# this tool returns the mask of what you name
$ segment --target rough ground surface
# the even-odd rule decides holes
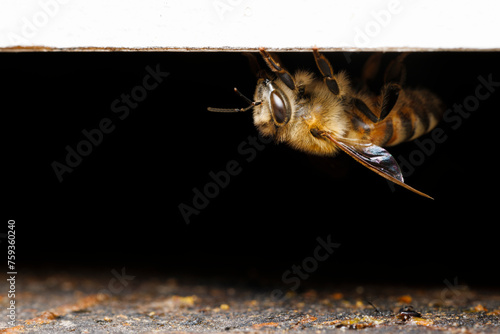
[[[219,281],[214,282],[190,279],[152,277],[148,280],[138,281],[131,276],[121,275],[118,270],[92,279],[71,275],[61,275],[45,277],[25,276],[16,282],[16,326],[9,328],[7,321],[9,300],[6,292],[1,297],[0,333],[153,333],[174,331],[193,332],[275,332],[282,331],[313,332],[317,333],[350,329],[374,333],[395,333],[403,331],[413,333],[433,332],[500,333],[500,290],[478,290],[459,285],[454,282],[435,288],[414,288],[382,286],[341,286],[335,285],[302,291],[298,293],[284,290],[284,297],[277,299],[272,297],[272,288],[245,285]],[[2,282],[2,292],[9,288]]]

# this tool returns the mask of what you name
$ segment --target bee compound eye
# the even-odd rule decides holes
[[[287,122],[289,117],[286,104],[282,97],[276,91],[272,91],[270,95],[270,102],[273,115],[274,119],[277,124],[281,125]]]

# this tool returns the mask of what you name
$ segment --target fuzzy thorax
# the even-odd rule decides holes
[[[332,94],[324,83],[309,72],[299,71],[293,76],[297,88],[293,91],[278,79],[274,81],[275,86],[286,96],[288,106],[291,110],[291,116],[288,123],[278,127],[273,120],[269,85],[262,79],[258,82],[254,97],[254,101],[262,101],[261,105],[254,107],[254,124],[262,135],[272,137],[278,142],[284,142],[296,149],[309,153],[320,155],[333,155],[339,150],[332,142],[320,137],[315,137],[310,130],[329,131],[340,137],[345,137],[351,132],[344,102],[340,96],[346,95],[352,92],[340,92],[339,97]],[[338,73],[337,78],[340,87],[351,88],[345,73]]]

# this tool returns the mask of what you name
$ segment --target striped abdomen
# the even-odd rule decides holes
[[[358,127],[357,131],[361,130],[364,134],[363,137],[369,138],[372,143],[379,146],[393,146],[406,141],[411,141],[428,132],[434,128],[440,120],[444,112],[444,107],[439,98],[429,91],[422,89],[411,90],[405,89],[401,91],[397,102],[393,109],[384,120],[375,123],[363,118],[362,125],[363,130],[359,128],[361,118],[357,112],[353,119],[353,124],[354,128]]]

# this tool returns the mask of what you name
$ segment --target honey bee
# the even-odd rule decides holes
[[[267,52],[264,48],[260,48],[260,53],[271,72],[260,68],[255,57],[250,57],[251,64],[255,69],[258,79],[253,101],[243,95],[235,87],[235,92],[248,102],[248,107],[240,109],[207,108],[211,112],[242,112],[253,109],[254,124],[262,135],[273,137],[277,143],[283,142],[300,151],[325,156],[334,156],[342,150],[364,166],[385,178],[424,197],[433,198],[405,184],[401,170],[393,156],[383,148],[415,139],[433,129],[444,114],[444,106],[436,95],[425,89],[411,89],[403,86],[406,72],[403,62],[408,53],[400,54],[388,65],[384,75],[384,83],[378,96],[365,87],[356,90],[345,72],[334,73],[332,66],[328,59],[314,47],[313,54],[322,79],[317,78],[313,73],[301,69],[292,75],[281,65],[277,56]],[[374,54],[368,60],[364,67],[361,79],[365,83],[375,76],[380,64],[381,54]]]

